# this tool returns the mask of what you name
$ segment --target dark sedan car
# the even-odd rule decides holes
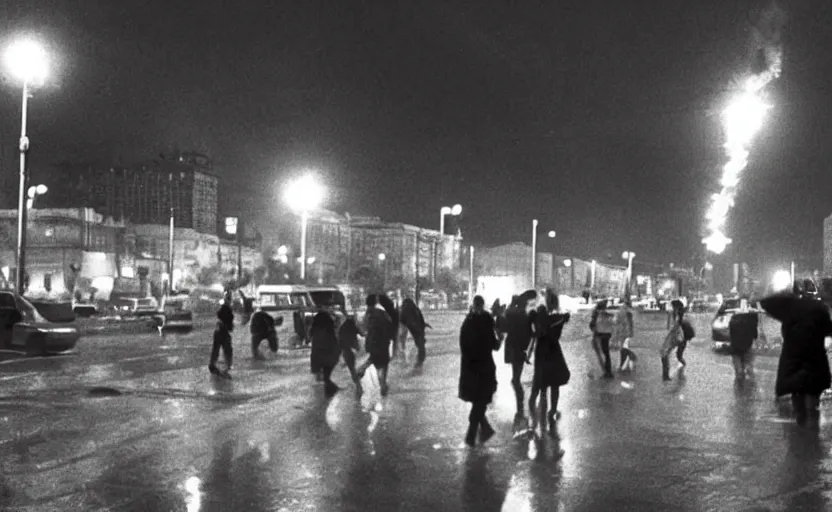
[[[24,298],[10,291],[0,291],[0,348],[8,350],[23,352],[27,354],[44,355],[61,353],[73,349],[79,340],[80,335],[76,327],[71,324],[60,324],[51,322],[44,318],[32,304]]]

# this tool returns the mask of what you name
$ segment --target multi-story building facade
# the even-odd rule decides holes
[[[342,216],[332,212],[322,211],[310,215],[307,234],[307,257],[313,259],[308,268],[308,277],[324,282],[349,283],[365,280],[368,274],[385,276],[388,286],[408,289],[416,287],[417,277],[432,280],[443,270],[454,271],[460,269],[461,249],[461,237],[441,234],[437,231],[400,223],[387,223],[376,217],[358,217]]]
[[[123,241],[126,233],[126,224],[107,219],[90,208],[74,208],[70,209],[33,209],[29,211],[26,254],[26,272],[28,283],[28,294],[34,296],[64,296],[77,288],[96,289],[99,297],[107,297],[112,291],[122,263],[127,260]],[[17,209],[0,210],[0,267],[5,278],[13,280],[16,273],[16,233]]]
[[[217,195],[218,179],[213,175],[212,163],[206,156],[193,153],[182,153],[134,167],[113,167],[88,164],[60,164],[49,172],[40,172],[32,180],[49,186],[49,192],[38,200],[39,205],[52,208],[83,207],[92,208],[105,217],[138,224],[168,224],[172,211],[176,226],[194,229],[198,232],[216,234],[217,224]]]

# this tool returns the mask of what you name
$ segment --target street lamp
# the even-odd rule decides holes
[[[636,256],[634,252],[628,251],[622,252],[622,259],[627,260],[627,281],[626,292],[629,300],[631,281],[632,283],[632,273],[633,269],[632,264],[634,257]]]
[[[309,210],[318,208],[325,198],[325,189],[315,179],[312,175],[308,174],[291,183],[287,188],[286,193],[286,200],[291,209],[301,213],[301,279],[306,280],[306,262],[308,214]]]
[[[458,216],[462,213],[462,207],[459,203],[453,206],[454,207],[445,206],[440,209],[440,234],[443,235],[445,234],[445,218],[447,215]]]
[[[33,208],[34,203],[34,199],[38,196],[44,195],[48,190],[48,186],[41,184],[36,186],[32,186],[28,188],[27,198],[27,209]]]
[[[537,219],[533,219],[532,228],[532,270],[531,274],[532,278],[532,288],[536,288],[536,281],[537,265],[536,261],[537,247],[537,237],[539,221]],[[550,239],[554,239],[556,236],[556,231],[551,230],[546,234]]]
[[[24,290],[26,229],[27,200],[26,202],[27,168],[26,154],[29,149],[29,140],[27,136],[27,122],[28,100],[30,96],[30,88],[42,84],[47,76],[49,65],[47,53],[43,46],[32,40],[25,39],[14,42],[8,48],[6,54],[6,64],[14,76],[22,82],[22,97],[21,134],[19,143],[20,159],[18,204],[17,268],[16,285],[18,293],[22,294]]]
[[[383,283],[382,287],[386,289],[387,274],[387,261],[386,254],[381,252],[378,256],[378,260],[380,261],[383,268]]]

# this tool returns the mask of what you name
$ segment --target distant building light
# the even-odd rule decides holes
[[[121,275],[124,279],[125,278],[131,279],[135,277],[134,269],[131,267],[126,266],[121,268]]]

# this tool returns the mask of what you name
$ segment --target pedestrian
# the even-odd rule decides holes
[[[310,329],[311,349],[310,359],[311,373],[322,375],[324,384],[325,395],[330,398],[340,389],[331,379],[331,375],[341,357],[341,349],[336,335],[335,320],[332,313],[324,308],[319,311],[313,318]]]
[[[273,354],[276,354],[278,350],[278,338],[276,329],[277,323],[271,315],[261,309],[259,309],[251,315],[250,326],[252,358],[255,360],[264,360],[265,358],[260,351],[259,347],[263,340],[267,340],[270,349]],[[282,316],[280,321],[282,324]]]
[[[459,399],[471,403],[471,410],[469,414],[469,423],[465,443],[474,447],[478,431],[480,443],[485,443],[496,433],[486,418],[486,411],[497,389],[496,366],[491,352],[499,350],[499,340],[496,335],[493,317],[485,308],[484,299],[479,295],[474,297],[472,309],[463,322],[460,333],[460,348],[461,358],[459,384]]]
[[[634,353],[630,350],[630,341],[633,336],[634,332],[633,314],[631,306],[631,298],[625,297],[622,302],[621,308],[615,313],[614,319],[613,334],[611,338],[611,345],[617,347],[620,353],[620,360],[619,371],[629,371],[633,369],[636,357]]]
[[[395,330],[395,325],[381,304],[379,295],[371,294],[366,297],[367,310],[365,314],[364,326],[365,338],[365,349],[369,356],[367,360],[357,370],[357,375],[359,379],[363,378],[365,372],[372,364],[378,372],[381,396],[386,396],[389,390],[387,382],[387,377],[390,358],[390,349],[391,335]]]
[[[740,309],[732,315],[729,324],[729,334],[730,346],[735,374],[735,379],[739,384],[747,378],[753,378],[753,364],[752,346],[758,337],[759,319],[758,312],[749,310],[748,299],[740,299]]]
[[[378,303],[383,309],[389,318],[391,323],[389,329],[388,338],[393,347],[393,358],[397,355],[398,351],[396,345],[398,338],[398,334],[400,323],[399,317],[400,315],[398,309],[391,298],[386,293],[382,293],[377,296]]]
[[[683,356],[688,340],[693,338],[693,330],[689,323],[684,320],[684,305],[680,300],[676,299],[671,302],[671,326],[660,349],[660,353],[662,365],[662,378],[666,381],[670,381],[669,358],[670,354],[675,348],[677,359],[680,364],[680,368],[686,366],[686,362]]]
[[[402,328],[400,335],[400,341],[401,349],[406,355],[405,343],[408,333],[408,331],[413,338],[418,351],[416,366],[418,368],[422,366],[426,358],[426,343],[425,334],[426,328],[430,327],[425,320],[421,310],[416,304],[414,300],[408,297],[403,301],[400,312],[399,318]]]
[[[783,340],[778,366],[775,387],[776,397],[791,395],[793,410],[798,424],[817,428],[819,421],[819,412],[818,408],[820,395],[831,386],[832,380],[825,343],[825,338],[832,335],[832,324],[828,309],[823,302],[810,299],[802,299],[792,293],[780,293],[763,299],[759,304],[770,315],[781,322],[781,332]]]
[[[234,315],[230,305],[225,302],[219,309],[216,314],[218,319],[213,335],[213,344],[208,368],[211,374],[230,379],[230,371],[232,366],[233,356],[233,352],[231,334],[233,330]],[[222,349],[226,365],[226,370],[220,370],[216,365],[219,357],[220,348]]]
[[[505,314],[506,338],[505,337],[504,360],[505,364],[511,365],[512,373],[511,382],[516,401],[515,427],[525,419],[525,407],[524,392],[521,382],[522,374],[527,357],[527,351],[531,343],[532,335],[532,324],[527,310],[529,301],[525,301],[519,296],[513,296],[512,301]]]
[[[361,333],[354,316],[350,315],[344,318],[337,330],[338,341],[341,351],[341,355],[348,368],[351,377],[356,387],[356,394],[360,396],[362,392],[360,381],[356,367],[356,352],[360,349],[359,340]]]
[[[569,313],[560,313],[559,308],[559,298],[551,289],[546,291],[546,305],[539,306],[535,321],[534,368],[533,382],[530,394],[529,404],[532,432],[536,432],[537,425],[543,425],[547,418],[550,434],[554,434],[556,422],[560,417],[558,406],[561,386],[565,385],[569,382],[571,374],[562,351],[560,340],[564,326],[570,319]],[[547,413],[546,401],[548,391],[551,405]],[[538,394],[540,394],[540,402],[537,406]]]
[[[606,299],[598,301],[592,313],[590,324],[590,329],[592,333],[592,345],[602,369],[604,378],[613,378],[610,350],[610,340],[612,335],[614,322],[612,314],[607,309],[607,301]]]

